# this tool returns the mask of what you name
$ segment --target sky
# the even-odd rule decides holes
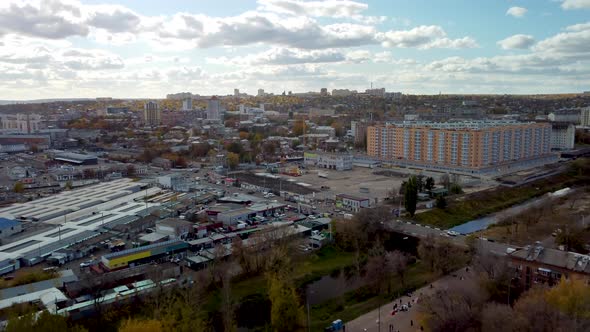
[[[88,98],[101,97],[128,98],[163,98],[167,93],[188,92],[203,95],[232,95],[234,87],[245,93],[255,94],[259,88],[272,93],[318,91],[322,88],[366,90],[371,86],[411,94],[525,94],[572,93],[590,90],[590,0],[303,0],[86,0],[1,0],[0,5],[0,99]]]

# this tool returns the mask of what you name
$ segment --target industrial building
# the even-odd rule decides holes
[[[63,153],[58,153],[54,156],[54,160],[68,163],[78,165],[98,165],[98,160],[97,156],[68,152],[61,152]]]
[[[448,171],[459,171],[469,173],[486,173],[542,164],[556,160],[557,156],[551,153],[551,124],[545,123],[485,120],[487,121],[437,122],[421,121],[405,121],[372,126],[368,127],[367,142],[367,153],[371,157],[396,164]]]
[[[22,231],[22,224],[18,221],[5,218],[0,218],[0,238],[5,238]]]
[[[29,266],[42,262],[54,252],[64,249],[99,235],[102,230],[110,229],[118,225],[129,224],[143,216],[160,203],[139,202],[135,200],[161,192],[159,188],[144,188],[141,184],[128,179],[121,179],[116,181],[106,182],[76,190],[66,191],[56,195],[24,203],[19,203],[0,209],[0,217],[15,220],[43,222],[57,226],[53,228],[4,245],[0,246],[0,275],[8,273],[17,269],[21,266]]]
[[[185,251],[189,248],[189,244],[185,242],[177,240],[171,240],[167,241],[130,249],[101,256],[101,263],[107,270],[114,270],[128,267],[132,267],[143,262],[148,262],[156,259],[162,257]]]

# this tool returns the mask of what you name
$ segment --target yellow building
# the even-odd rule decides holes
[[[401,164],[412,165],[444,170],[460,170],[470,172],[474,172],[499,166],[524,162],[551,156],[551,125],[546,123],[503,121],[471,121],[438,123],[422,121],[412,122],[389,123],[369,127],[367,131],[367,154],[371,157],[385,161],[392,161]]]

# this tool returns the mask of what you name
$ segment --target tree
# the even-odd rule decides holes
[[[425,238],[420,240],[417,251],[419,256],[421,260],[425,262],[431,271],[435,271],[436,256],[436,252],[435,242],[436,240],[433,235],[429,234]]]
[[[294,123],[293,128],[293,134],[296,136],[300,136],[304,134],[305,132],[305,124],[304,120],[298,120]]]
[[[23,193],[25,189],[24,184],[22,182],[18,181],[14,184],[13,189],[13,191],[16,193]]]
[[[452,194],[459,194],[463,193],[462,187],[457,183],[452,183],[450,186],[449,192]]]
[[[121,325],[118,330],[118,332],[160,332],[164,331],[162,324],[160,321],[152,319],[146,320],[138,320],[129,318],[129,319],[123,321]]]
[[[546,297],[548,303],[572,319],[573,318],[574,330],[579,330],[584,325],[589,326],[590,318],[590,289],[586,283],[580,279],[573,278],[569,280],[562,279],[560,283],[547,292]]]
[[[8,320],[4,331],[9,332],[52,332],[56,331],[73,332],[85,332],[87,330],[77,325],[69,326],[66,317],[59,315],[52,314],[45,310],[39,315],[35,312],[28,313],[23,315],[17,315],[11,316]]]
[[[231,293],[231,285],[229,273],[226,273],[223,278],[222,282],[221,295],[221,309],[222,317],[224,332],[233,332],[237,330],[235,318],[235,304],[232,298]]]
[[[419,192],[423,192],[425,188],[424,187],[425,184],[424,179],[424,175],[420,175],[422,174],[415,176],[416,180],[416,185],[418,193]]]
[[[277,147],[277,143],[272,141],[268,141],[264,143],[262,147],[263,149],[264,154],[267,155],[271,156],[275,154]]]
[[[227,160],[228,166],[231,170],[235,170],[239,164],[239,155],[235,153],[231,152],[228,152],[227,156]]]
[[[486,300],[486,295],[478,285],[476,281],[472,279],[466,279],[461,281],[457,280],[450,281],[445,289],[439,289],[433,294],[423,297],[419,307],[429,331],[435,332],[452,331],[478,331],[481,325],[481,312]]]
[[[373,286],[375,293],[387,292],[385,293],[389,294],[390,290],[390,280],[393,273],[391,267],[388,263],[386,255],[382,253],[377,254],[369,256],[367,263],[365,267],[366,271],[365,276],[369,284]]]
[[[546,301],[546,291],[541,288],[532,288],[520,297],[513,307],[518,317],[517,321],[518,325],[517,331],[539,331],[543,332],[562,331],[574,331],[570,327],[570,322],[557,310]]]
[[[405,195],[406,188],[407,184],[407,181],[402,181],[402,183],[401,183],[398,191],[399,195]]]
[[[409,212],[412,217],[414,216],[416,210],[417,200],[418,189],[417,184],[417,180],[415,176],[411,176],[408,181],[405,187],[404,200],[404,205],[407,212]]]
[[[462,262],[467,260],[467,258],[463,252],[459,247],[454,246],[451,242],[446,239],[436,238],[430,234],[425,238],[421,239],[418,246],[418,254],[421,260],[425,262],[431,271],[437,271],[443,274],[447,274],[459,266]]]
[[[574,251],[580,253],[586,253],[587,251],[585,247],[584,234],[583,230],[579,227],[566,225],[565,230],[558,233],[555,239],[555,243],[559,245],[564,245],[566,251]]]
[[[239,154],[243,152],[243,146],[238,142],[233,142],[226,146],[226,150],[230,152],[232,152],[236,154]]]
[[[409,259],[409,255],[406,253],[395,250],[397,251],[390,252],[386,254],[386,258],[388,266],[390,267],[393,274],[397,276],[400,280],[402,287],[405,287],[405,278],[407,270]]]
[[[443,174],[440,178],[439,183],[445,188],[450,191],[450,185],[451,183],[449,174]]]
[[[522,324],[519,322],[520,318],[512,309],[510,306],[504,304],[492,303],[487,303],[483,309],[481,316],[482,332],[497,332],[501,331],[506,332],[518,332],[523,330],[518,327]]]
[[[440,209],[446,209],[447,205],[447,203],[446,198],[442,195],[438,195],[436,198],[436,207]]]
[[[425,190],[430,192],[431,191],[434,189],[435,183],[434,179],[431,177],[427,177],[425,183],[424,188]]]
[[[288,281],[278,275],[273,275],[269,281],[269,298],[271,302],[271,324],[274,331],[294,331],[299,327],[304,326],[304,315],[302,306],[299,303],[299,298],[291,282]]]
[[[66,181],[64,188],[67,190],[71,190],[73,188],[73,184],[71,180],[67,180],[69,181]]]

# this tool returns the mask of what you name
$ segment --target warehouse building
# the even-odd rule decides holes
[[[59,153],[55,155],[54,160],[68,163],[78,165],[98,165],[98,159],[96,156],[67,152],[62,152],[64,153]]]
[[[101,257],[101,263],[106,269],[110,271],[134,266],[145,263],[171,255],[185,252],[189,248],[189,244],[185,242],[176,240],[170,240],[164,242],[152,244],[147,246],[139,247],[108,254]]]

